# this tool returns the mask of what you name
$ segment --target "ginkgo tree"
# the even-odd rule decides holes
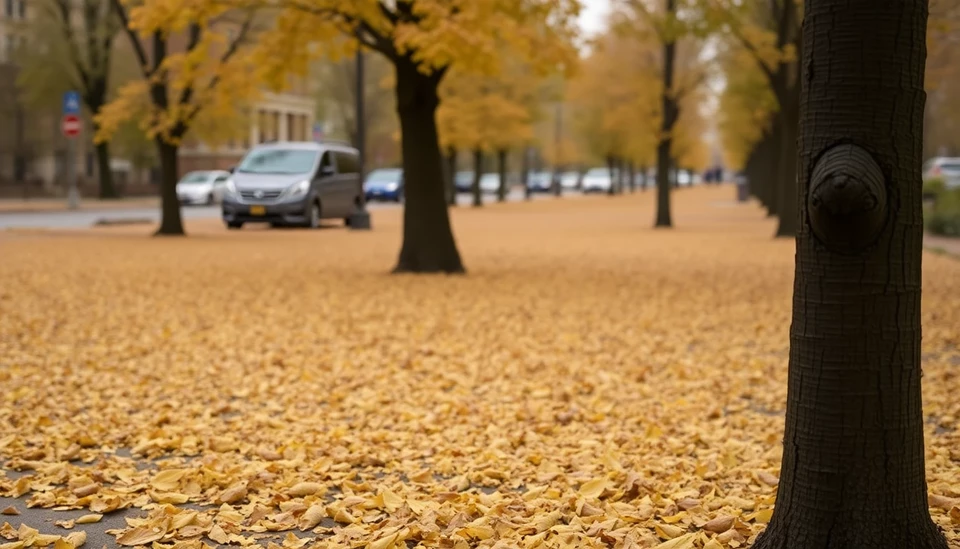
[[[479,183],[485,153],[496,154],[500,183],[497,194],[500,201],[505,200],[507,188],[507,160],[510,150],[528,145],[533,137],[533,122],[536,115],[538,78],[522,64],[509,59],[504,59],[502,71],[492,76],[454,70],[446,79],[441,89],[441,103],[437,113],[437,117],[441,140],[447,148],[473,151],[476,172],[473,184],[473,206],[482,206]]]
[[[396,76],[397,108],[400,122],[405,188],[403,242],[394,272],[464,272],[449,220],[436,115],[440,102],[440,86],[451,69],[493,75],[502,70],[502,49],[504,42],[513,57],[528,63],[534,69],[561,67],[569,62],[579,7],[577,0],[472,0],[468,1],[414,0],[232,0],[237,4],[277,6],[276,31],[264,42],[263,62],[278,64],[271,81],[280,87],[288,70],[306,70],[311,55],[330,54],[343,36],[353,37],[360,46],[380,53],[393,64]]]
[[[96,119],[99,129],[96,140],[105,141],[130,119],[138,120],[140,128],[156,143],[161,171],[160,189],[162,217],[157,235],[184,235],[176,187],[178,172],[178,153],[183,140],[195,126],[204,127],[211,139],[224,138],[236,129],[237,111],[258,93],[253,53],[252,38],[258,22],[256,9],[229,8],[221,3],[178,0],[151,2],[140,0],[110,0],[113,10],[121,22],[142,72],[142,78],[129,82],[120,89],[115,99],[102,108]]]
[[[779,219],[776,237],[794,237],[798,227],[796,172],[796,143],[799,129],[800,89],[800,64],[797,57],[801,47],[801,33],[802,7],[799,0],[772,0],[768,3],[739,2],[734,0],[709,0],[709,17],[723,30],[727,37],[734,41],[752,57],[777,102],[777,106],[772,131],[773,139],[778,143],[769,166],[769,174],[759,183],[767,187],[767,200]]]
[[[700,60],[701,40],[711,29],[712,19],[708,18],[703,7],[703,0],[619,0],[614,4],[619,16],[616,27],[619,32],[648,44],[656,44],[662,51],[660,58],[660,84],[661,98],[659,140],[657,144],[657,209],[655,227],[672,227],[669,174],[673,161],[672,152],[675,127],[680,117],[684,96],[697,89],[707,77],[706,64]]]

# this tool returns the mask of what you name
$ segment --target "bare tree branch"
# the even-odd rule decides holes
[[[150,70],[148,65],[149,61],[144,46],[136,32],[130,26],[130,21],[125,7],[121,4],[120,0],[110,0],[113,7],[114,11],[119,19],[122,27],[129,38],[142,71],[145,78],[150,79],[153,74]]]

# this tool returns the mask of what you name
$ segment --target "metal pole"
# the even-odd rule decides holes
[[[79,206],[79,195],[77,187],[77,178],[75,160],[75,139],[68,137],[66,147],[66,176],[68,187],[67,200],[68,198],[68,208],[75,211]]]
[[[365,193],[364,184],[366,172],[365,167],[366,154],[365,149],[365,86],[364,55],[360,38],[362,32],[358,29],[357,33],[356,72],[356,94],[355,105],[356,127],[356,142],[355,146],[358,151],[358,169],[361,186],[356,210],[349,220],[349,227],[354,230],[369,230],[372,226],[371,218],[365,206]]]
[[[365,161],[366,157],[365,150],[365,86],[364,55],[362,49],[358,47],[356,56],[356,147],[359,152],[359,169],[362,180],[365,175]]]

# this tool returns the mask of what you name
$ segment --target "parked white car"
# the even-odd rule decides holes
[[[183,204],[203,204],[210,205],[221,202],[224,192],[226,183],[230,176],[230,172],[217,170],[209,171],[195,171],[187,173],[177,184],[176,190],[179,201]]]
[[[498,192],[500,185],[500,177],[498,173],[486,173],[481,176],[479,183],[481,192],[493,194]]]
[[[934,157],[924,163],[922,171],[923,181],[933,178],[941,178],[947,188],[955,188],[960,187],[960,158],[952,157]]]
[[[582,180],[581,187],[582,192],[586,193],[597,192],[606,192],[610,190],[612,186],[612,180],[610,170],[604,167],[594,168],[587,171]]]
[[[576,190],[580,183],[580,174],[575,171],[569,171],[567,172],[563,172],[560,176],[560,182],[562,190]]]

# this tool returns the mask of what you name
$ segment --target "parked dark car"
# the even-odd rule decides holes
[[[289,142],[258,145],[249,151],[226,183],[222,206],[222,218],[228,228],[237,229],[250,222],[264,222],[276,226],[293,226],[318,227],[321,219],[348,219],[360,202],[363,193],[360,179],[358,151],[350,147],[312,142]]]

